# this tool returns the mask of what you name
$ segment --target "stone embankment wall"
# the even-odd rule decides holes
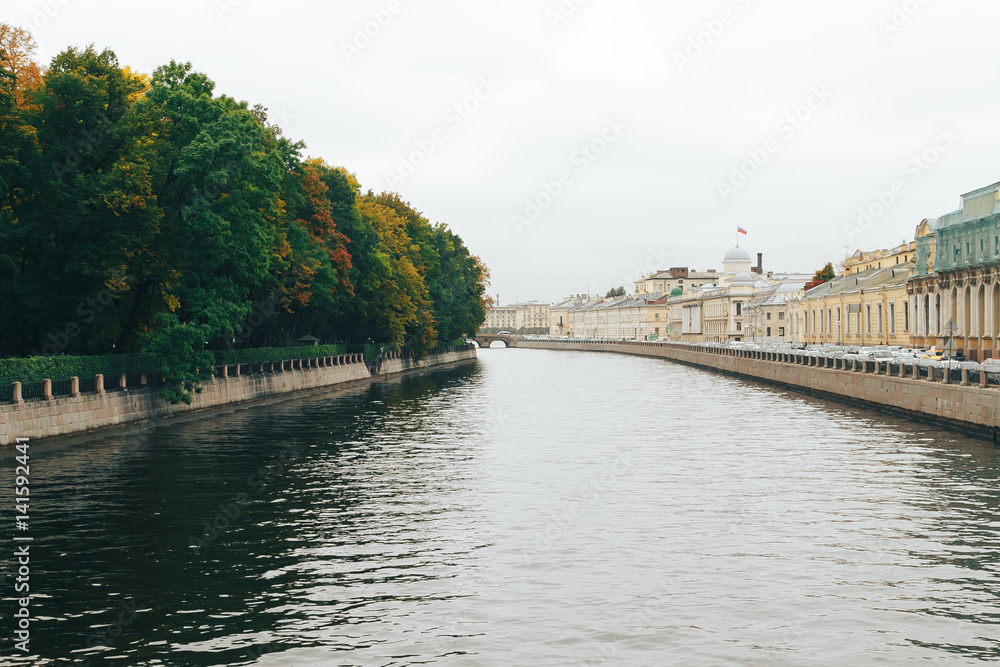
[[[1000,430],[1000,389],[985,374],[973,373],[976,383],[970,384],[968,371],[946,371],[917,365],[854,362],[836,359],[797,356],[785,353],[725,349],[721,348],[696,349],[689,346],[666,343],[629,341],[615,342],[517,341],[517,347],[547,349],[610,352],[655,357],[793,389],[935,422],[995,438]]]
[[[221,367],[215,378],[203,384],[201,393],[193,395],[192,405],[172,405],[161,399],[157,388],[104,390],[102,377],[97,385],[97,392],[57,398],[0,404],[0,445],[9,444],[17,438],[35,439],[77,433],[250,401],[306,390],[377,380],[408,371],[476,359],[476,349],[471,348],[443,348],[419,361],[392,353],[384,360],[379,376],[373,375],[360,354],[289,360],[264,364]]]

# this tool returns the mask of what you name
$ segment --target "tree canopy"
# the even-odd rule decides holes
[[[487,270],[448,226],[432,223],[396,193],[363,193],[351,172],[302,155],[304,144],[290,140],[268,121],[266,109],[216,93],[214,82],[187,63],[169,62],[147,77],[121,65],[113,51],[71,47],[55,57],[44,71],[31,60],[34,48],[29,34],[0,24],[0,48],[14,48],[16,57],[0,55],[0,313],[0,356],[144,352],[155,355],[168,382],[165,397],[186,402],[211,365],[211,349],[284,345],[308,334],[327,342],[382,343],[419,353],[475,331],[485,319]]]
[[[836,275],[832,263],[828,262],[825,266],[817,271],[811,281],[805,285],[805,289],[808,290],[820,285],[831,280],[836,277]]]

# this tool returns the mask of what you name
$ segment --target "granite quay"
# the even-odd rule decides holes
[[[519,340],[513,345],[519,348],[605,352],[656,357],[756,381],[782,386],[812,395],[823,396],[934,422],[996,439],[1000,426],[1000,376],[969,369],[950,369],[915,363],[898,363],[891,361],[861,360],[816,356],[802,350],[786,351],[769,351],[645,341],[609,341]]]
[[[300,357],[261,363],[217,366],[211,380],[202,385],[202,391],[193,395],[191,405],[167,403],[159,394],[158,386],[145,375],[130,377],[126,373],[114,378],[97,376],[87,383],[88,391],[80,392],[80,378],[72,378],[65,382],[67,391],[55,391],[52,380],[35,383],[30,398],[26,399],[21,382],[12,383],[9,393],[0,397],[0,445],[12,444],[17,437],[34,439],[89,432],[100,428],[123,425],[303,391],[374,380],[410,371],[476,359],[476,347],[469,345],[433,348],[422,360],[401,352],[387,352],[377,360],[366,361],[361,353],[319,357]]]

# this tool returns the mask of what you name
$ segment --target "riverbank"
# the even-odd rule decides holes
[[[104,378],[100,375],[93,392],[83,394],[77,390],[70,396],[0,404],[0,445],[10,444],[17,438],[37,439],[94,432],[103,429],[202,411],[217,407],[246,403],[292,393],[381,380],[404,373],[477,359],[475,347],[445,347],[419,361],[392,352],[383,359],[378,374],[372,373],[361,354],[312,358],[306,357],[265,364],[223,366],[213,379],[203,384],[201,393],[195,394],[190,405],[180,404],[172,405],[163,400],[155,387],[131,388],[123,381],[113,389],[104,387]]]
[[[618,353],[661,358],[754,381],[780,386],[804,393],[887,411],[996,439],[1000,428],[1000,392],[997,388],[968,385],[968,372],[962,372],[958,383],[941,370],[918,366],[868,362],[863,365],[836,359],[797,356],[783,353],[719,348],[697,348],[681,344],[635,341],[594,341],[518,340],[515,346],[519,348]]]

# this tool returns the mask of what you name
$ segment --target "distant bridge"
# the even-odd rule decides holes
[[[516,347],[518,337],[511,335],[487,334],[480,334],[475,335],[474,340],[477,342],[481,348],[489,348],[493,342],[498,341],[504,342],[506,347]]]

